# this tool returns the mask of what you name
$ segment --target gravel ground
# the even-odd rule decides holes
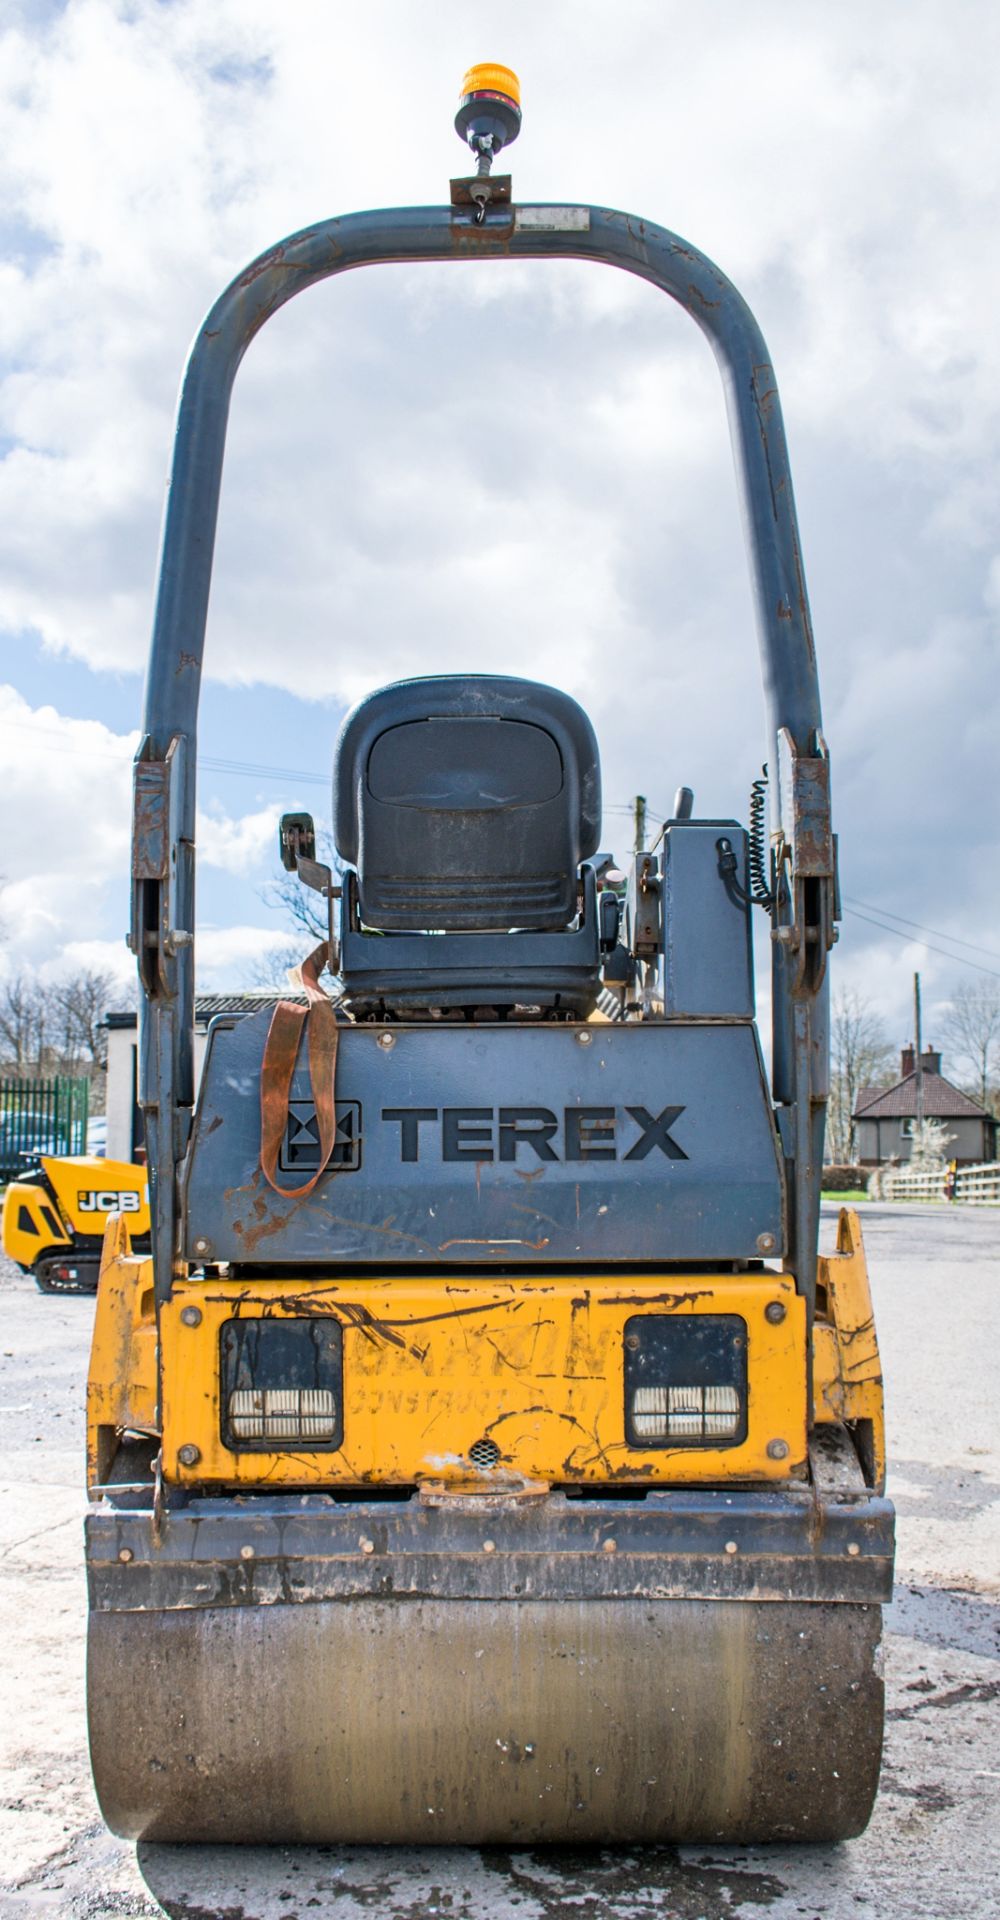
[[[862,1210],[887,1380],[892,1493],[898,1509],[897,1596],[890,1611],[886,1646],[889,1711],[881,1795],[867,1835],[841,1848],[511,1852],[496,1850],[131,1848],[106,1833],[94,1803],[86,1756],[83,1692],[85,1597],[81,1544],[84,1379],[93,1306],[91,1298],[44,1298],[7,1263],[0,1261],[0,1489],[0,1641],[4,1649],[4,1713],[0,1719],[5,1786],[0,1817],[0,1915],[82,1920],[128,1915],[190,1920],[348,1920],[372,1912],[391,1920],[440,1915],[452,1920],[545,1920],[562,1911],[583,1920],[758,1920],[848,1920],[996,1920],[1000,1863],[1000,1709],[1000,1452],[995,1355],[1000,1344],[1000,1211],[869,1204]]]

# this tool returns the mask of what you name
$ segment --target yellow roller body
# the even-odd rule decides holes
[[[825,1261],[812,1442],[806,1419],[807,1341],[804,1307],[789,1276],[776,1272],[561,1276],[232,1277],[188,1272],[155,1314],[151,1262],[132,1253],[123,1219],[108,1224],[89,1382],[89,1713],[95,1780],[105,1816],[118,1833],[168,1840],[454,1841],[840,1839],[864,1827],[876,1790],[881,1742],[880,1609],[891,1575],[891,1512],[867,1479],[851,1432],[871,1433],[870,1459],[882,1458],[879,1387],[861,1331],[866,1281],[857,1218],[843,1216],[839,1252]],[[624,1355],[644,1316],[695,1323],[700,1315],[726,1315],[746,1342],[747,1430],[728,1444],[643,1448],[625,1422]],[[337,1445],[237,1445],[227,1425],[225,1351],[305,1319],[336,1344],[344,1381]],[[160,1442],[161,1494],[149,1474],[151,1449]]]
[[[789,1275],[748,1275],[540,1276],[519,1276],[514,1280],[375,1277],[190,1281],[177,1287],[161,1314],[164,1474],[171,1483],[255,1486],[498,1484],[505,1476],[546,1485],[566,1482],[607,1485],[782,1481],[806,1473],[805,1310]],[[238,1451],[224,1441],[225,1413],[220,1390],[220,1337],[226,1325],[304,1316],[330,1321],[342,1340],[344,1397],[342,1448],[311,1453],[306,1442],[284,1450]],[[746,1437],[735,1444],[648,1448],[629,1443],[625,1433],[624,1342],[643,1314],[684,1318],[724,1315],[747,1350],[751,1408]],[[474,1448],[485,1440],[499,1455],[490,1468],[477,1468]],[[185,1466],[182,1450],[194,1447],[198,1459]],[[767,1308],[782,1314],[776,1325],[765,1316]]]

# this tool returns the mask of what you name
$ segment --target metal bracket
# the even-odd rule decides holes
[[[789,729],[778,729],[778,754],[776,874],[778,881],[778,921],[771,938],[796,958],[790,985],[793,996],[803,993],[814,996],[824,980],[827,955],[836,940],[837,889],[835,840],[831,830],[829,754],[822,734],[817,730],[813,736],[813,754],[799,754]]]
[[[484,211],[487,206],[509,206],[512,198],[512,175],[487,176],[480,175],[451,179],[450,184],[450,199],[452,207],[471,208]]]
[[[316,840],[313,818],[307,812],[282,815],[279,828],[279,848],[283,866],[290,872],[296,872],[302,884],[324,897],[327,902],[328,967],[331,974],[339,971],[339,939],[335,923],[334,907],[341,897],[341,888],[335,885],[331,867],[315,860]]]
[[[662,917],[662,884],[658,856],[646,851],[634,856],[629,877],[625,911],[626,945],[637,959],[652,960],[662,951],[663,940]]]

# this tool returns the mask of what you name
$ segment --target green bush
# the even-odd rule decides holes
[[[870,1170],[857,1165],[829,1165],[823,1168],[822,1183],[822,1190],[829,1193],[866,1191]]]

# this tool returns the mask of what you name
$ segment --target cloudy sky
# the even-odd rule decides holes
[[[4,966],[108,965],[126,975],[128,801],[174,402],[183,356],[205,308],[241,264],[289,230],[360,206],[441,203],[463,156],[451,126],[461,72],[476,58],[501,59],[521,74],[526,122],[510,158],[516,197],[624,206],[673,228],[717,259],[751,301],[768,340],[783,395],[821,663],[846,902],[836,978],[868,993],[904,1041],[914,967],[923,973],[929,1039],[958,981],[1000,977],[998,414],[1000,403],[998,196],[1000,12],[990,0],[700,0],[510,0],[483,38],[469,5],[374,0],[7,0],[0,12],[0,722]],[[393,675],[462,669],[528,672],[567,687],[592,713],[603,748],[607,845],[626,851],[628,802],[639,787],[660,816],[683,780],[707,815],[739,814],[765,749],[757,659],[721,391],[709,351],[692,323],[652,289],[603,267],[497,263],[367,270],[324,285],[287,307],[253,346],[236,384],[210,617],[200,752],[199,979],[207,986],[245,983],[282,928],[266,897],[279,812],[303,806],[328,819],[331,752],[345,704]]]

